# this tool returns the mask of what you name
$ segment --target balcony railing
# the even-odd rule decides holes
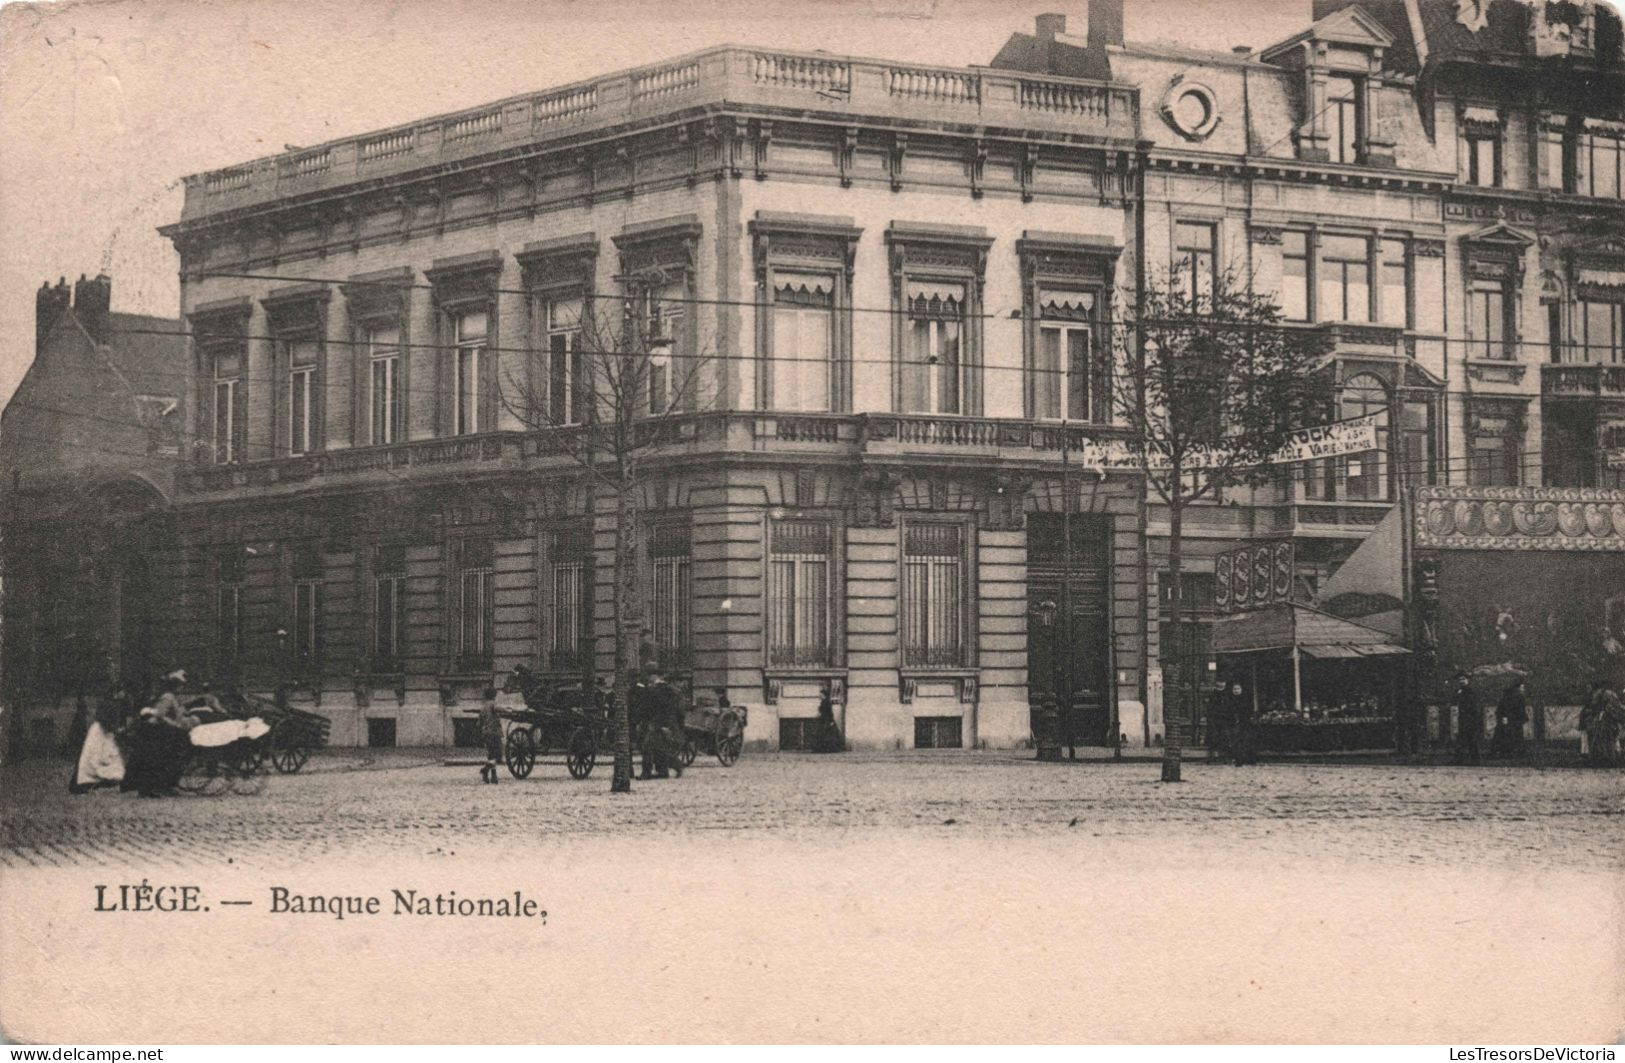
[[[1625,365],[1567,364],[1557,365],[1542,365],[1542,395],[1555,398],[1625,398]]]
[[[1063,441],[1072,461],[1083,465],[1087,447],[1123,437],[1126,430],[1105,426],[1063,425],[1015,419],[899,414],[776,413],[743,411],[676,415],[639,424],[637,443],[669,456],[690,453],[700,455],[770,451],[838,453],[849,458],[923,458],[961,455],[1000,460],[1062,462]],[[583,452],[581,429],[567,428],[421,440],[402,444],[341,449],[310,455],[186,469],[181,475],[181,490],[196,493],[303,486],[321,477],[414,476],[417,470],[439,469],[429,476],[459,475],[467,469],[548,468],[575,461]]]
[[[297,192],[301,194],[468,159],[547,138],[570,136],[647,118],[651,108],[786,107],[831,120],[909,120],[1114,139],[1130,144],[1138,138],[1138,90],[1130,85],[1030,75],[991,69],[905,65],[839,56],[720,47],[651,66],[594,79],[187,178],[183,221]]]

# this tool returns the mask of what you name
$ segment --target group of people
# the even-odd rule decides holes
[[[1596,766],[1616,766],[1620,761],[1620,739],[1625,727],[1625,708],[1612,682],[1604,677],[1592,681],[1578,718],[1587,763]],[[1529,717],[1524,677],[1516,675],[1503,690],[1496,704],[1495,724],[1490,743],[1490,757],[1517,759],[1524,754],[1524,729]],[[1482,763],[1483,711],[1469,672],[1458,672],[1456,676],[1456,734],[1455,763],[1463,765],[1476,765]]]
[[[88,722],[69,790],[77,795],[99,787],[117,785],[121,790],[155,798],[174,794],[192,755],[190,733],[197,725],[226,716],[219,700],[206,685],[188,696],[186,672],[179,670],[167,674],[159,683],[159,694],[148,707],[135,708],[140,700],[126,684],[117,684],[107,696],[99,699],[93,716]]]
[[[681,777],[683,770],[682,754],[686,736],[684,715],[677,692],[660,672],[652,669],[642,682],[635,684],[628,693],[632,729],[638,740],[641,751],[640,779]],[[726,707],[726,694],[722,698]]]
[[[1234,681],[1221,691],[1209,711],[1210,740],[1212,745],[1226,755],[1238,766],[1257,763],[1259,758],[1254,731],[1254,706],[1251,697],[1239,681]]]

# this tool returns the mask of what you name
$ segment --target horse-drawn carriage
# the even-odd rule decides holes
[[[503,692],[522,694],[526,708],[500,712],[509,723],[504,750],[505,765],[515,778],[527,778],[540,756],[562,753],[571,778],[584,779],[590,776],[600,751],[613,748],[613,720],[608,692],[587,691],[578,685],[553,684],[522,666],[512,672],[502,687]],[[693,763],[701,750],[716,756],[724,766],[732,766],[740,756],[747,713],[743,708],[704,702],[690,706],[684,715],[683,744],[675,751],[685,768]],[[649,739],[634,726],[633,743],[640,747]]]
[[[221,711],[216,711],[200,699],[187,707],[200,722],[187,732],[189,755],[177,787],[185,791],[213,797],[228,790],[242,794],[258,793],[264,788],[267,765],[284,775],[299,772],[306,763],[312,749],[326,744],[331,724],[325,716],[288,707],[282,703],[251,694],[227,694],[216,701]]]
[[[610,746],[610,723],[607,711],[593,694],[578,687],[549,686],[544,680],[521,667],[511,674],[502,688],[504,693],[520,693],[525,699],[526,709],[501,711],[500,715],[509,722],[504,747],[504,759],[510,774],[519,779],[528,778],[539,756],[562,752],[571,778],[584,779],[591,775],[600,748]]]

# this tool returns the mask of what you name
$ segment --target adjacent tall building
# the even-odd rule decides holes
[[[168,513],[183,442],[181,399],[184,390],[187,343],[180,320],[111,310],[112,280],[102,275],[42,285],[36,294],[36,345],[30,368],[0,415],[0,559],[3,569],[0,623],[0,699],[7,707],[6,739],[10,748],[54,750],[67,733],[80,696],[96,695],[120,677],[143,683],[169,652],[154,641],[156,614],[162,608],[150,563],[170,548]]]

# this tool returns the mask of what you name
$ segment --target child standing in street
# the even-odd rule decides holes
[[[482,781],[495,785],[498,781],[497,768],[503,757],[503,725],[496,706],[496,689],[489,687],[484,690],[480,714],[481,729],[486,748],[486,762],[481,770]]]

